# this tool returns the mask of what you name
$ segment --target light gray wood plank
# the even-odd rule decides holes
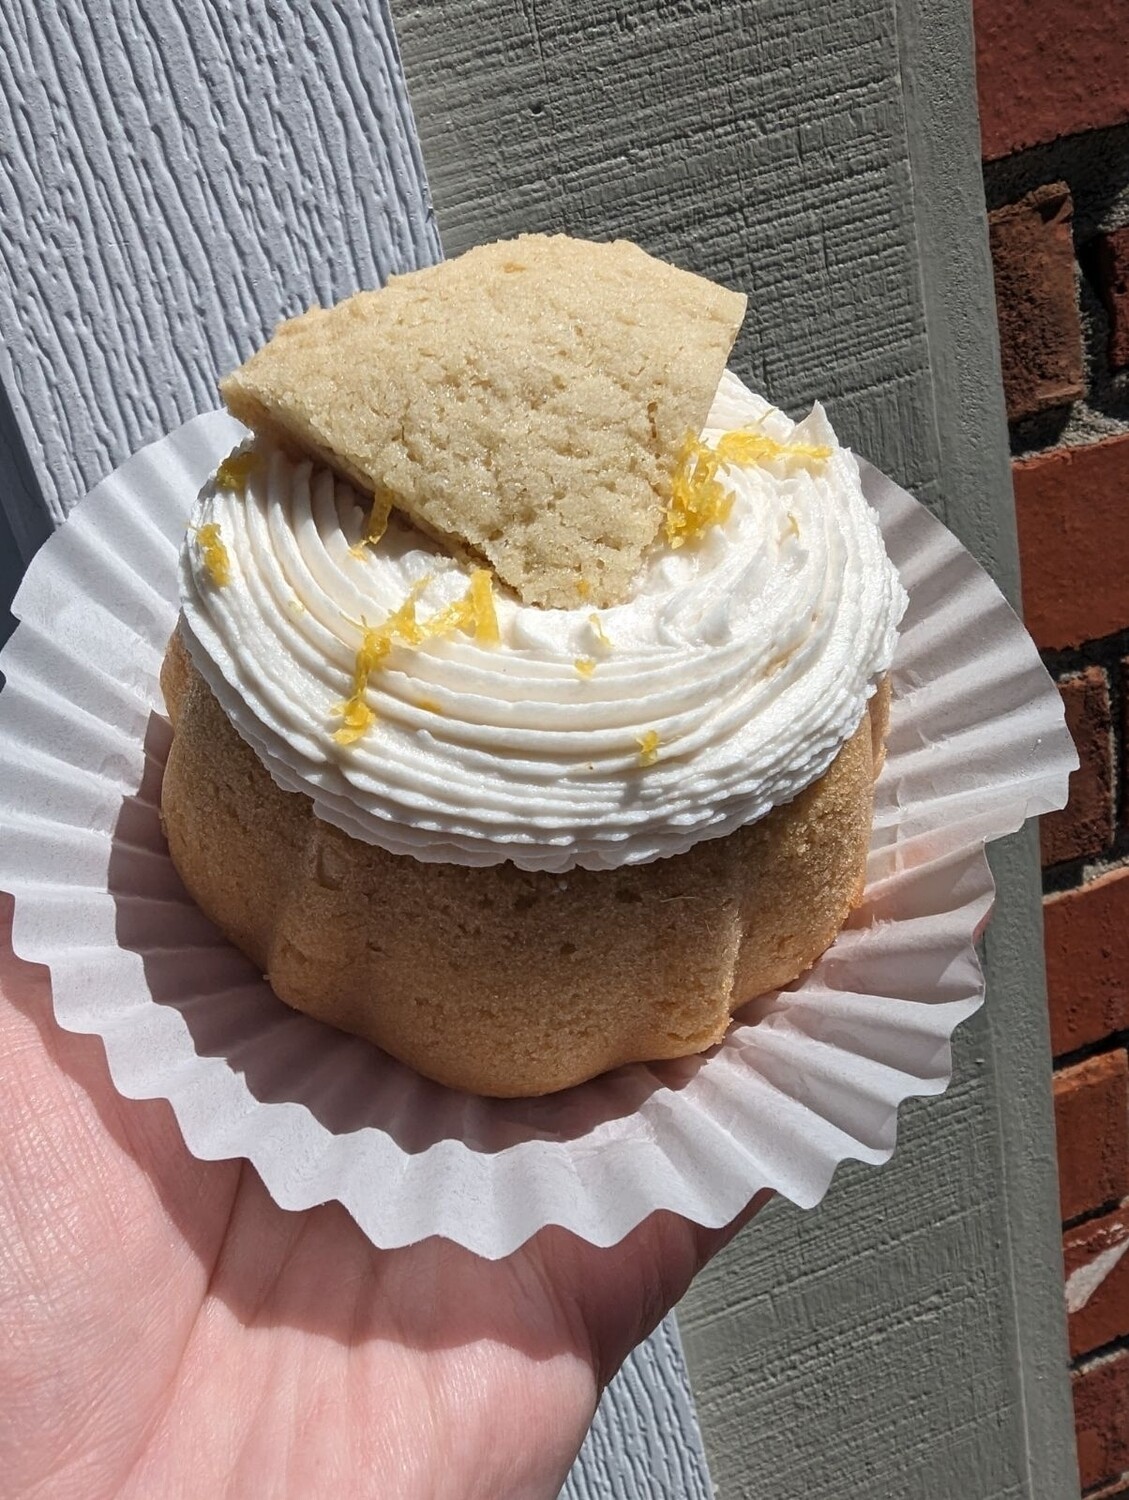
[[[437,258],[440,250],[390,22],[383,7],[354,4],[269,5],[259,0],[97,0],[6,0],[0,11],[0,376],[51,517],[57,522],[78,497],[131,452],[201,410],[216,406],[215,378],[245,357],[284,316]]]
[[[809,8],[780,0],[619,7],[604,0],[457,0],[437,30],[420,0],[398,0],[396,18],[441,228],[449,249],[528,228],[635,237],[650,249],[750,291],[750,315],[734,361],[739,373],[790,410],[824,394],[845,438],[933,505],[1015,595],[1015,550],[977,152],[967,4],[962,0],[850,0]],[[723,1497],[914,1497],[959,1500],[1076,1494],[1065,1362],[1036,867],[1028,834],[996,853],[1002,895],[989,943],[990,1007],[957,1037],[956,1082],[948,1097],[906,1109],[896,1161],[881,1172],[846,1166],[815,1214],[772,1204],[696,1284],[679,1315],[712,1472]]]
[[[0,207],[7,230],[0,246],[0,594],[6,604],[36,546],[83,492],[137,447],[215,402],[215,377],[246,355],[282,317],[437,258],[441,253],[387,9],[352,3],[278,7],[254,0],[224,6],[199,0],[152,0],[142,9],[126,0],[66,0],[55,6],[4,0],[0,4]],[[710,1484],[673,1318],[636,1352],[606,1392],[588,1442],[565,1490],[574,1500],[708,1497]]]
[[[973,56],[972,18],[967,5],[936,5],[930,0],[898,0],[897,15],[923,292],[942,466],[942,492],[952,498],[952,522],[1018,610],[1020,586],[1006,419],[999,368],[992,266],[984,223]],[[1061,1287],[1063,1274],[1043,952],[1041,874],[1036,827],[1032,825],[988,850],[999,894],[983,947],[989,997],[984,1018],[992,1074],[991,1101],[1001,1193],[996,1229],[1010,1316],[1003,1321],[1017,1422],[1023,1442],[1023,1488],[1030,1496],[1073,1497],[1077,1487],[1073,1410],[1065,1372],[1069,1356]]]

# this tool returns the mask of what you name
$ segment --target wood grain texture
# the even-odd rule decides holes
[[[1016,597],[1017,568],[973,103],[968,9],[962,0],[852,0],[811,8],[785,0],[685,0],[624,8],[601,0],[457,0],[438,33],[420,0],[397,0],[394,12],[447,250],[528,228],[636,237],[649,249],[750,292],[750,314],[734,360],[738,373],[791,411],[823,396],[843,437],[931,504]],[[725,1500],[994,1499],[1075,1495],[1065,1366],[1036,868],[1027,834],[995,854],[1002,892],[989,941],[989,1008],[957,1036],[955,1086],[945,1098],[905,1109],[896,1160],[880,1172],[847,1166],[815,1214],[773,1205],[698,1279],[679,1316],[712,1475]]]
[[[221,0],[57,0],[8,0],[0,8],[0,376],[51,516],[57,521],[91,485],[138,447],[195,414],[216,406],[215,378],[247,355],[283,316],[438,258],[439,248],[390,21],[383,7],[328,0],[297,6]]]
[[[702,1427],[721,1495],[777,1499],[895,1496],[902,1500],[1018,1500],[1022,1496],[1067,1493],[1028,1484],[1023,1425],[1009,1345],[1008,1272],[1000,1253],[1001,1205],[984,1015],[961,1031],[955,1054],[959,1080],[942,1105],[926,1100],[903,1109],[897,1156],[880,1174],[852,1164],[840,1169],[825,1202],[810,1215],[778,1201],[710,1267],[680,1311]]]

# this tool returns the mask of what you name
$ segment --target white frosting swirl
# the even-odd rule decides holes
[[[590,606],[548,611],[497,595],[502,644],[490,647],[462,634],[392,651],[371,679],[366,699],[379,721],[351,746],[336,744],[334,708],[350,696],[361,619],[376,625],[401,604],[414,582],[431,575],[417,605],[421,620],[466,592],[465,569],[395,516],[379,546],[353,555],[366,521],[356,493],[325,472],[272,453],[242,495],[206,489],[193,516],[193,527],[216,522],[230,559],[230,582],[216,587],[190,530],[182,556],[182,628],[191,656],[233,723],[284,789],[310,795],[318,816],[360,839],[421,860],[487,865],[510,859],[524,869],[610,868],[672,855],[764,816],[820,777],[858,725],[877,681],[890,665],[905,599],[849,451],[840,447],[820,407],[796,424],[725,374],[704,437],[753,424],[777,440],[831,445],[830,458],[804,466],[789,458],[723,472],[735,496],[729,519],[676,552],[657,543],[630,602],[594,613]],[[660,742],[654,764],[641,765],[640,742],[652,730]],[[589,677],[576,669],[581,657],[596,661]]]

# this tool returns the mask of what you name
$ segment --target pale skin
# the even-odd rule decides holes
[[[127,1101],[113,1091],[100,1040],[63,1033],[52,1019],[47,973],[12,956],[9,900],[0,896],[0,1305],[0,1495],[43,1500],[204,1497],[476,1500],[555,1498],[583,1439],[602,1387],[629,1351],[680,1297],[694,1275],[759,1205],[724,1230],[706,1231],[672,1215],[655,1215],[613,1250],[596,1249],[559,1230],[546,1230],[505,1261],[487,1263],[443,1239],[389,1252],[374,1249],[338,1204],[296,1214],[276,1208],[252,1168],[237,1161],[203,1163],[189,1156],[166,1103]]]

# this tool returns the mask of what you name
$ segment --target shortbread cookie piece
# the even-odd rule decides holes
[[[658,260],[627,241],[599,244],[560,236],[529,235],[480,247],[433,268],[393,278],[381,292],[361,292],[329,310],[315,308],[280,327],[270,342],[220,386],[230,411],[249,426],[331,465],[350,481],[396,507],[459,554],[485,559],[524,602],[546,606],[609,605],[625,600],[646,550],[658,533],[670,491],[676,452],[687,432],[701,431],[745,311],[746,297]]]

